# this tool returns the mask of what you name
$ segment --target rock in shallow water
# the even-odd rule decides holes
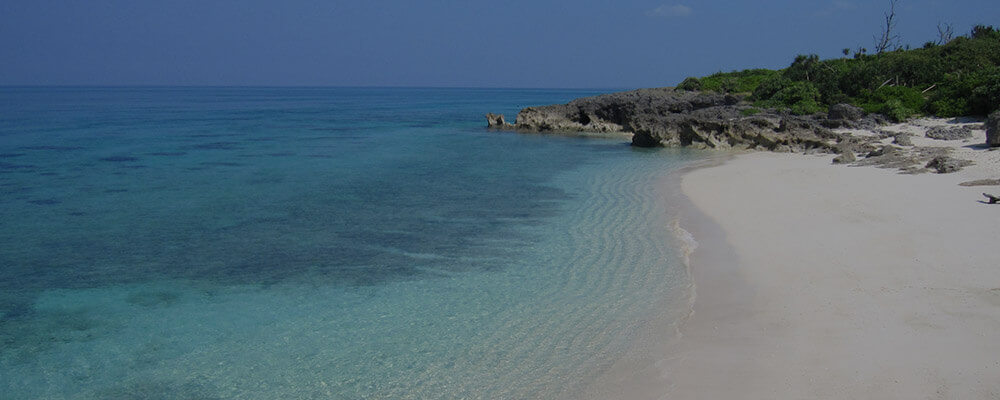
[[[499,114],[487,113],[486,118],[488,123],[488,127],[493,128],[512,128],[513,126],[505,121],[503,114]]]

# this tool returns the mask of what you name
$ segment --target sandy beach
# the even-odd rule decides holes
[[[1000,399],[1000,257],[996,245],[1000,235],[1000,205],[983,204],[982,191],[1000,195],[999,186],[962,187],[958,183],[985,178],[1000,178],[1000,151],[987,151],[968,141],[937,141],[937,145],[954,147],[954,155],[974,159],[976,165],[955,173],[906,175],[892,169],[831,165],[831,156],[761,153],[740,155],[720,166],[697,170],[683,176],[682,189],[705,218],[692,218],[686,227],[700,243],[690,260],[697,293],[693,313],[659,367],[664,386],[661,398],[678,399]]]

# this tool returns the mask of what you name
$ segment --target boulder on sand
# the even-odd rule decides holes
[[[990,114],[986,122],[986,135],[987,139],[986,144],[991,147],[1000,147],[1000,109]]]

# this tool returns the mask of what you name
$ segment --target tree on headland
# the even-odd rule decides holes
[[[941,45],[931,41],[920,48],[910,50],[898,47],[880,54],[869,53],[861,47],[856,50],[853,58],[836,58],[824,60],[815,55],[798,55],[787,68],[779,70],[755,69],[688,78],[678,86],[678,90],[695,90],[742,94],[759,109],[785,109],[794,114],[809,114],[822,111],[835,104],[850,103],[872,113],[880,113],[894,120],[903,120],[919,114],[947,117],[971,115],[985,115],[1000,108],[1000,29],[985,25],[977,25],[967,35],[957,35]],[[938,39],[947,38],[947,28],[943,25]]]
[[[992,26],[982,25],[975,25],[970,34],[970,38],[975,39],[1000,39],[1000,30],[998,30]]]
[[[938,39],[936,43],[937,45],[941,45],[950,42],[953,38],[953,28],[951,24],[946,24],[938,23],[937,27],[938,33]]]
[[[889,0],[889,10],[884,15],[884,25],[881,33],[881,37],[872,36],[875,40],[875,45],[874,49],[876,54],[880,54],[883,53],[891,47],[894,46],[898,48],[899,35],[893,32],[896,23],[895,20],[895,8],[898,0]]]

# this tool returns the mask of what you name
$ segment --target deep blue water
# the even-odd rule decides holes
[[[0,391],[8,398],[382,398],[568,396],[601,365],[611,362],[637,327],[623,316],[642,316],[671,297],[684,297],[685,274],[670,246],[669,215],[656,190],[660,177],[698,156],[685,152],[636,150],[620,139],[588,139],[495,132],[485,129],[485,112],[504,112],[510,120],[524,106],[564,102],[600,91],[543,90],[318,88],[0,88],[0,371]],[[561,336],[570,346],[553,353],[552,339]],[[594,337],[572,348],[580,331]],[[547,377],[532,384],[525,377]]]

